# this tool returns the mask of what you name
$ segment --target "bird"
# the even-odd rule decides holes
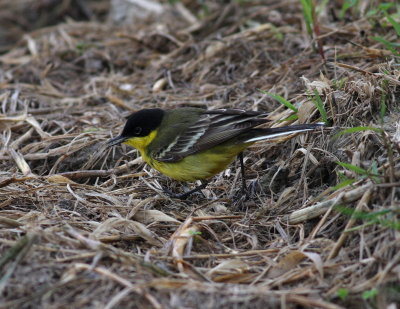
[[[137,149],[145,162],[153,168],[175,180],[186,182],[201,181],[201,185],[176,197],[184,199],[194,192],[205,188],[209,179],[224,170],[233,162],[236,157],[240,158],[242,177],[242,189],[245,190],[245,183],[243,157],[243,151],[250,146],[257,142],[291,134],[317,130],[326,125],[322,123],[302,124],[271,128],[259,128],[259,126],[271,120],[265,119],[269,114],[265,112],[236,109],[218,109],[210,110],[193,107],[183,107],[174,109],[166,109],[156,108],[142,109],[132,113],[128,118],[122,130],[121,134],[111,139],[106,143],[110,147],[123,143]]]

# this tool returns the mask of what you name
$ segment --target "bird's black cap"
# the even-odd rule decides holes
[[[148,135],[152,131],[156,129],[160,125],[163,118],[165,112],[162,109],[157,108],[153,109],[144,109],[134,113],[129,116],[122,132],[120,135],[108,141],[107,143],[109,146],[113,146],[119,144],[132,137],[143,137]]]

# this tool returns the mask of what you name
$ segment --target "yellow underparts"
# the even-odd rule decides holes
[[[125,143],[139,150],[143,159],[153,168],[166,175],[178,181],[191,181],[207,179],[226,169],[229,164],[234,160],[239,153],[252,144],[253,143],[241,144],[233,144],[228,141],[212,148],[186,157],[178,162],[171,163],[158,161],[150,157],[146,152],[147,147],[156,136],[157,134],[156,130],[145,137],[136,137],[128,139]]]

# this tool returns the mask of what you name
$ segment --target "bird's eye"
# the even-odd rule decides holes
[[[134,135],[138,135],[142,132],[142,128],[140,127],[135,127],[134,130]]]

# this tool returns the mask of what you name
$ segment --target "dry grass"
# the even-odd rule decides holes
[[[29,32],[15,23],[7,52],[0,56],[0,249],[1,255],[0,306],[6,308],[201,308],[302,308],[387,308],[400,302],[400,266],[399,216],[400,184],[399,59],[370,37],[379,35],[389,41],[396,41],[396,33],[383,17],[366,17],[366,10],[374,1],[362,1],[364,11],[350,10],[343,20],[333,18],[341,9],[330,4],[320,15],[320,29],[326,60],[325,64],[306,33],[299,1],[248,1],[223,4],[207,2],[209,11],[204,18],[193,16],[180,17],[183,5],[194,14],[202,8],[186,0],[178,4],[178,13],[168,13],[158,21],[119,26],[103,22],[66,22]],[[186,201],[173,200],[161,193],[162,186],[178,192],[191,185],[176,183],[145,166],[134,150],[127,148],[104,149],[104,141],[119,133],[125,119],[132,111],[146,107],[176,108],[182,106],[213,108],[229,107],[269,111],[276,127],[294,120],[281,121],[294,113],[256,89],[283,95],[298,107],[299,122],[317,122],[321,117],[310,96],[317,89],[334,129],[270,143],[259,144],[245,153],[248,181],[254,196],[246,201],[235,198],[240,188],[240,174],[236,164],[213,179],[202,195],[194,195]],[[76,6],[63,0],[65,14],[79,17],[81,8],[90,17],[102,17],[108,1],[90,1],[86,9]],[[19,0],[15,6],[2,4],[4,14],[21,14],[31,2]],[[382,128],[384,132],[368,130],[336,136],[340,129],[359,126]],[[337,161],[346,162],[369,171],[368,175],[338,166]],[[339,174],[355,180],[351,185],[333,189],[341,181]],[[384,117],[380,116],[383,102],[387,107]],[[340,299],[338,291],[349,295]]]

